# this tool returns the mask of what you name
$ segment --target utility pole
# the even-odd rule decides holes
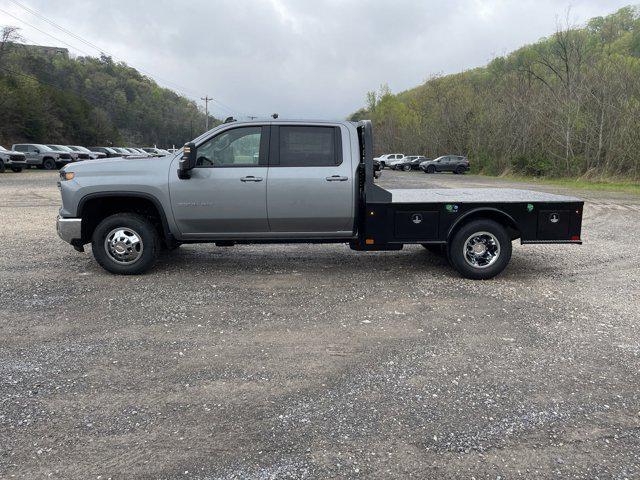
[[[200,99],[205,102],[206,127],[206,131],[210,130],[209,129],[209,123],[208,106],[208,102],[214,99],[207,96],[204,97]]]

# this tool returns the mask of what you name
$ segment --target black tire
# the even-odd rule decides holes
[[[380,166],[381,170],[384,170],[386,167],[386,163],[382,162],[381,161]]]
[[[56,169],[56,162],[51,158],[45,158],[43,161],[42,167],[46,170],[52,170]]]
[[[406,165],[401,169],[406,172],[411,170],[411,166],[410,165]]]
[[[21,167],[11,167],[11,170],[16,173],[18,173],[22,172],[23,168]]]
[[[95,259],[104,269],[114,274],[129,275],[141,274],[152,268],[158,257],[161,247],[161,242],[157,230],[149,220],[143,216],[131,213],[118,213],[105,218],[94,230],[92,238],[92,250]],[[139,236],[142,244],[139,250],[139,257],[131,263],[119,263],[107,249],[105,242],[107,236],[115,230],[121,229],[128,233],[132,232]]]
[[[0,159],[0,173],[4,173],[5,171],[5,166],[4,161]]]
[[[448,250],[449,259],[453,267],[464,277],[476,280],[486,280],[494,277],[502,272],[509,263],[512,252],[512,243],[511,238],[504,226],[492,220],[486,219],[479,219],[462,226],[451,239]],[[479,234],[476,240],[483,239],[488,242],[479,241],[475,243],[482,243],[488,252],[494,251],[495,255],[489,264],[484,257],[482,261],[488,264],[475,266],[468,260],[466,241],[473,242],[475,234]],[[498,249],[494,248],[497,243]],[[474,256],[469,252],[470,257]]]
[[[425,173],[430,174],[432,174],[436,172],[436,170],[435,166],[431,165],[430,165],[426,167]]]
[[[466,170],[465,167],[461,166],[458,166],[456,169],[455,173],[460,174],[464,174]]]

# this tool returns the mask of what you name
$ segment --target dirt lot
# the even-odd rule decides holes
[[[583,246],[515,246],[512,264],[500,278],[485,283],[462,280],[439,258],[413,245],[400,252],[358,254],[341,245],[253,246],[185,246],[163,258],[153,273],[139,277],[115,277],[99,269],[89,253],[79,254],[55,236],[54,221],[59,203],[55,173],[30,171],[0,175],[0,282],[3,292],[0,305],[0,478],[326,478],[330,477],[393,478],[640,478],[640,197],[602,192],[571,192],[586,199]],[[514,184],[480,177],[386,172],[381,183],[398,187]]]

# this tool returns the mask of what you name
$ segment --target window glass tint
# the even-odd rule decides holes
[[[334,127],[312,127],[280,126],[280,166],[333,166],[337,164],[336,158],[335,131]]]
[[[197,166],[211,167],[222,166],[258,166],[259,160],[262,127],[245,127],[231,130],[221,133],[198,147],[197,154]]]
[[[15,151],[19,151],[24,152],[28,151],[27,147],[24,145],[16,145],[15,147]]]

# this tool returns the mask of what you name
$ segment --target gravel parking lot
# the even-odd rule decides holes
[[[512,262],[502,277],[484,283],[461,279],[440,258],[415,245],[400,251],[359,254],[342,245],[186,246],[165,256],[151,273],[140,277],[114,277],[97,266],[89,253],[79,254],[56,237],[54,222],[59,203],[55,172],[32,171],[0,174],[0,281],[3,293],[0,304],[0,478],[329,478],[333,477],[364,478],[636,478],[640,477],[640,197],[627,194],[568,190],[536,186],[531,188],[577,195],[585,199],[584,246],[515,246]],[[514,186],[513,182],[478,177],[385,171],[381,183],[393,187]]]

